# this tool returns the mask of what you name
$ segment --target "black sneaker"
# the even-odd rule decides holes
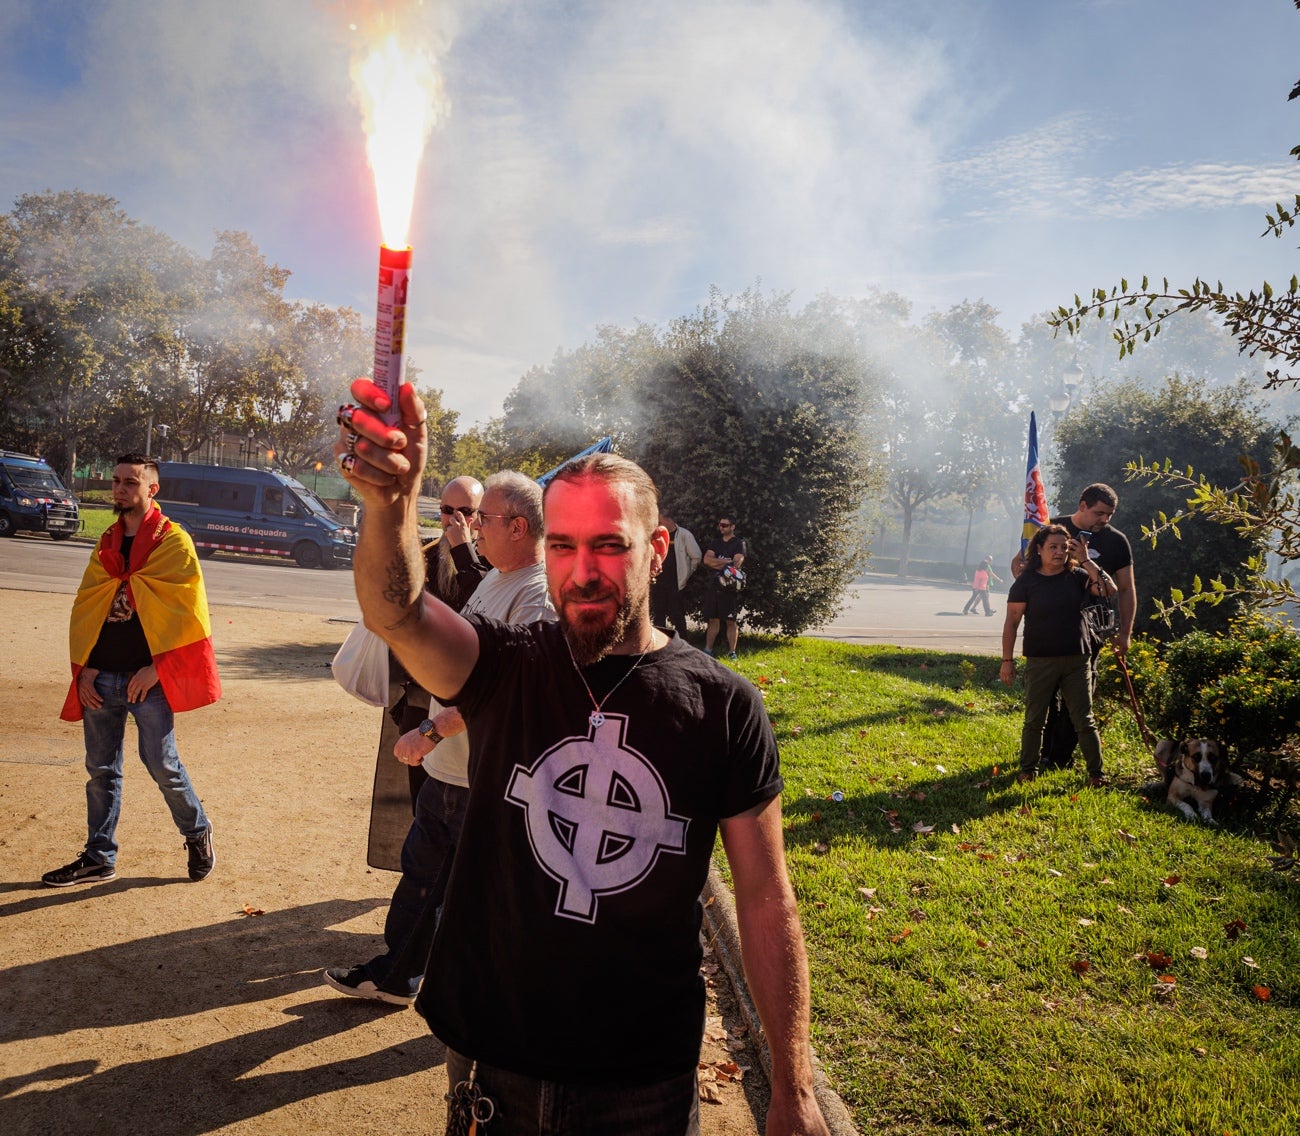
[[[41,878],[44,885],[51,887],[64,887],[82,883],[92,883],[110,881],[116,878],[115,866],[102,864],[90,859],[87,852],[83,851],[75,861],[61,868],[45,873]]]
[[[348,969],[339,967],[326,969],[323,973],[323,979],[326,984],[344,994],[358,998],[378,1001],[401,1006],[411,1006],[416,996],[399,994],[381,990],[369,977],[364,965],[358,965]]]
[[[209,875],[215,866],[215,853],[213,847],[210,827],[198,837],[186,838],[185,843],[188,853],[188,873],[191,881],[201,881]]]

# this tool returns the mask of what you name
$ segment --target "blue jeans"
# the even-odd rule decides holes
[[[419,790],[415,806],[415,815],[401,850],[402,874],[391,899],[384,930],[385,951],[365,964],[369,978],[388,992],[414,995],[418,990],[426,967],[455,849],[464,820],[469,790],[430,777]]]
[[[485,1129],[493,1136],[699,1136],[699,1097],[696,1070],[665,1081],[649,1083],[593,1084],[545,1081],[478,1064],[474,1080],[495,1105],[495,1116]],[[469,1078],[471,1060],[448,1048],[445,1060],[449,1087]]]
[[[174,733],[174,715],[159,684],[154,685],[141,702],[127,702],[127,687],[132,674],[100,671],[93,683],[104,704],[98,709],[83,707],[83,731],[86,750],[88,831],[86,849],[91,859],[113,867],[118,847],[114,837],[121,809],[125,726],[128,713],[135,718],[140,758],[162,793],[178,829],[186,839],[202,835],[210,824],[178,755]]]

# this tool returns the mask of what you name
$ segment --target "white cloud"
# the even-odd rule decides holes
[[[1268,205],[1293,198],[1300,189],[1300,169],[1293,163],[1272,162],[1258,165],[1215,162],[1193,162],[1099,173],[1089,173],[1113,139],[1083,112],[1064,116],[1025,133],[1002,139],[985,149],[947,164],[945,173],[953,199],[963,203],[956,214],[964,221],[1014,221],[1018,219],[1087,218],[1131,219],[1178,210],[1207,210],[1240,205]]]

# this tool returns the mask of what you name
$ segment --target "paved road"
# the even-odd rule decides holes
[[[808,632],[814,636],[851,642],[889,644],[977,654],[1001,655],[1002,597],[991,595],[995,615],[961,615],[962,608],[971,593],[969,587],[921,580],[885,576],[868,578],[849,587],[843,611],[831,623]]]
[[[290,563],[252,557],[242,558],[220,554],[203,563],[210,604],[283,611],[317,613],[329,618],[355,619],[359,616],[351,570],[304,570]],[[0,541],[0,588],[75,594],[90,553],[90,542],[74,541],[55,543],[42,536],[20,534]]]
[[[970,591],[956,585],[882,577],[850,586],[842,614],[826,626],[810,631],[811,635],[853,642],[887,644],[996,655],[1000,652],[1001,617],[961,616],[960,611]],[[210,603],[216,606],[240,606],[271,610],[317,613],[328,618],[353,620],[359,617],[351,571],[303,570],[289,563],[219,554],[203,563]],[[57,544],[43,537],[22,535],[0,541],[0,589],[74,594],[89,555],[89,543],[74,541]]]

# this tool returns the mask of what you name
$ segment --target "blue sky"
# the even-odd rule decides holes
[[[1299,192],[1300,104],[1285,99],[1299,72],[1300,15],[1289,0],[600,0],[484,0],[391,4],[368,0],[0,0],[0,210],[24,193],[73,188],[115,196],[130,215],[205,253],[221,229],[246,230],[269,259],[293,271],[289,295],[373,312],[379,223],[347,66],[363,37],[347,26],[360,13],[395,7],[439,59],[451,108],[426,149],[412,229],[411,357],[467,424],[493,414],[523,371],[585,341],[601,323],[662,322],[695,309],[712,287],[792,290],[797,304],[823,291],[852,296],[876,287],[903,292],[918,313],[981,297],[999,309],[1008,329],[1090,287],[1148,274],[1182,280],[1201,274],[1244,289],[1296,271],[1295,240],[1258,239],[1266,208]]]

